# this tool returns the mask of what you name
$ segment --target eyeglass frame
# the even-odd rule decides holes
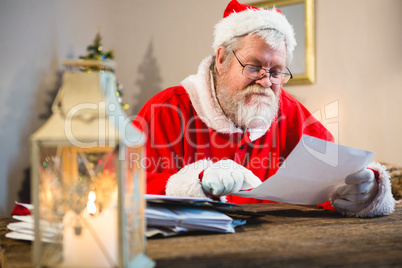
[[[274,71],[263,68],[262,67],[250,64],[243,64],[237,56],[233,50],[232,51],[235,57],[239,63],[242,67],[242,75],[246,77],[247,78],[257,81],[265,77],[269,72],[269,76],[268,77],[271,83],[276,84],[271,81],[272,73],[280,73],[286,75],[290,75],[290,77],[288,81],[284,83],[279,84],[279,85],[283,85],[290,81],[289,80],[293,78],[293,76],[289,68],[287,66],[286,68],[289,73]],[[259,68],[265,71],[265,74],[261,77],[257,79],[253,78],[251,78],[243,74],[244,70],[244,68],[248,65]]]

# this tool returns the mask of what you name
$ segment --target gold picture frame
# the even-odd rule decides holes
[[[295,49],[293,60],[289,67],[293,74],[293,78],[286,85],[314,84],[315,80],[315,41],[314,30],[315,26],[314,9],[314,0],[267,0],[265,1],[260,1],[250,4],[257,7],[267,8],[278,7],[295,29],[296,40],[298,44]]]

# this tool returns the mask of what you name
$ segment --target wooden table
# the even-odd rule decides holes
[[[148,239],[147,250],[147,255],[156,261],[157,267],[402,267],[402,204],[397,204],[395,213],[389,216],[370,219],[350,218],[343,217],[336,213],[312,207],[281,204],[260,204],[246,206],[265,215],[250,221],[244,226],[236,227],[236,234],[222,234],[200,233],[168,238]],[[9,217],[1,217],[0,222],[0,244],[1,250],[0,257],[4,268],[15,267],[22,268],[31,266],[31,243],[4,238],[7,230],[5,226],[13,220]]]

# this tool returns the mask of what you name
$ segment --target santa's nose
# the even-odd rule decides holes
[[[269,74],[265,74],[265,76],[258,80],[255,80],[255,83],[259,84],[265,88],[269,88],[272,84],[271,80],[270,82],[270,78]]]

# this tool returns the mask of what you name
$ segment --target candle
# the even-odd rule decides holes
[[[69,209],[63,219],[64,228],[63,233],[63,261],[60,267],[118,267],[117,256],[117,236],[117,210],[110,208],[106,208],[98,214],[92,215],[85,209],[79,216]]]

